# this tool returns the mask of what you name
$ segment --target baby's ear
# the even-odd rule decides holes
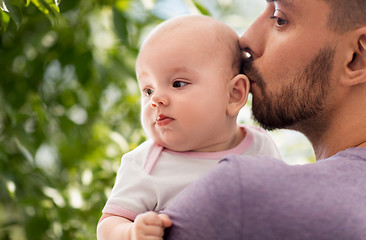
[[[359,29],[354,32],[355,36],[352,44],[352,48],[350,48],[349,55],[349,59],[347,63],[346,70],[346,78],[342,83],[349,86],[354,85],[361,83],[366,82],[366,27],[364,27]]]
[[[227,110],[227,114],[230,116],[236,116],[239,112],[242,107],[246,104],[248,97],[250,85],[247,76],[246,76],[242,74],[239,74],[230,80],[229,91],[229,97],[230,97],[228,106]]]

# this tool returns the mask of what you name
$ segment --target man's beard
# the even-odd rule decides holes
[[[260,90],[262,94],[261,98],[253,94],[252,109],[254,118],[264,129],[271,130],[281,128],[288,128],[298,130],[297,125],[307,120],[316,120],[326,108],[326,97],[328,92],[333,64],[335,50],[330,48],[325,48],[320,51],[306,67],[303,71],[298,73],[291,83],[283,86],[280,92],[274,92],[266,88],[266,83],[259,72],[253,65],[251,61],[244,62],[244,73],[247,74],[248,78],[254,82]],[[280,82],[280,79],[275,80]]]

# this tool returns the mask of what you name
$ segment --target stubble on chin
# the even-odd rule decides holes
[[[307,122],[313,124],[318,121],[320,129],[322,124],[319,120],[325,121],[323,112],[327,109],[326,100],[329,88],[331,72],[332,72],[335,50],[331,48],[323,48],[314,56],[312,60],[303,70],[298,72],[293,79],[290,79],[287,85],[282,84],[282,89],[278,92],[271,91],[264,80],[263,76],[254,65],[253,61],[245,60],[243,64],[243,71],[255,86],[256,90],[252,92],[253,97],[252,106],[253,117],[264,129],[271,130],[285,128],[301,130],[298,126]]]

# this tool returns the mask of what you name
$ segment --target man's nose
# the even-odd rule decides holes
[[[155,91],[153,94],[153,96],[151,98],[151,107],[165,106],[169,104],[169,101],[167,95],[162,92]]]
[[[266,13],[264,13],[258,17],[249,27],[242,36],[239,40],[239,45],[242,50],[250,54],[250,56],[254,59],[261,57],[263,54],[265,45],[267,38],[267,27],[268,19],[269,18],[264,15]]]

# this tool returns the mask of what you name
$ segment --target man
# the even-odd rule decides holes
[[[244,69],[251,82],[251,91],[253,95],[253,114],[260,124],[268,129],[286,128],[296,130],[305,134],[312,143],[317,159],[317,163],[298,166],[289,166],[278,160],[262,157],[243,158],[236,156],[230,156],[223,160],[216,169],[186,189],[174,199],[165,211],[173,222],[173,226],[167,230],[166,238],[175,240],[186,239],[346,239],[366,239],[366,0],[267,0],[267,7],[242,37],[239,43],[242,49],[251,55]]]

